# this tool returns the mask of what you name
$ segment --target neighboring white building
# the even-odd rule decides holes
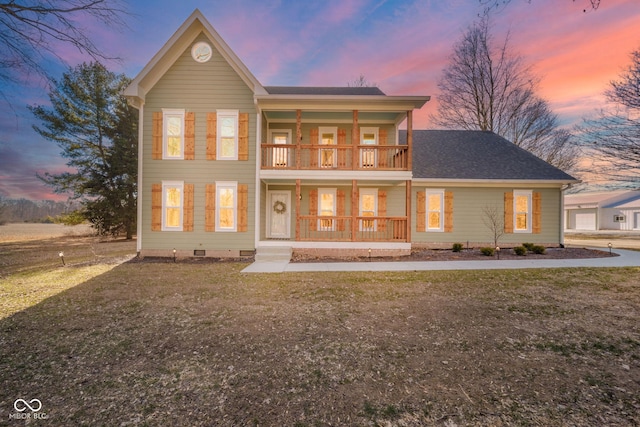
[[[616,191],[610,191],[570,194],[566,194],[564,199],[565,225],[565,230],[584,230],[588,231],[599,230],[640,230],[640,190],[620,190]]]

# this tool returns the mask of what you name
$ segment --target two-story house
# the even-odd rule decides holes
[[[355,255],[409,254],[414,245],[450,246],[451,242],[488,242],[492,240],[483,229],[483,209],[490,200],[503,216],[506,242],[530,241],[550,245],[562,244],[562,188],[574,179],[491,133],[413,131],[412,114],[429,100],[428,96],[388,96],[377,88],[335,87],[263,87],[197,9],[134,79],[124,94],[139,111],[138,250],[142,256],[207,256],[218,257],[251,255],[262,248],[284,247],[296,250]],[[488,142],[497,142],[490,150],[479,147]]]

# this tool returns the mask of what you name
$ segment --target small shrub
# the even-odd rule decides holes
[[[546,253],[546,249],[544,246],[538,245],[534,245],[533,247],[532,245],[531,252],[532,252],[536,254],[540,254],[542,255]]]
[[[463,245],[460,243],[454,243],[452,247],[452,251],[455,252],[461,252],[463,248]]]
[[[532,243],[524,243],[521,245],[529,251],[532,252],[535,245]]]
[[[495,252],[495,248],[491,247],[483,247],[479,249],[481,253],[486,256],[493,256]]]
[[[526,255],[527,251],[527,248],[523,246],[517,246],[513,248],[513,249],[516,255],[521,256],[522,256]]]

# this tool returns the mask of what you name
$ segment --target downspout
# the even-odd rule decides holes
[[[563,248],[565,247],[564,242],[564,231],[567,225],[567,216],[565,212],[564,205],[564,195],[565,191],[571,188],[572,184],[566,184],[561,187],[560,196],[560,222],[559,239],[560,247]]]

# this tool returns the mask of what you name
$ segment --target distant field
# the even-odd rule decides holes
[[[11,223],[0,226],[0,242],[11,242],[37,240],[69,236],[85,236],[94,233],[89,224],[84,224],[76,226],[67,226],[60,224],[44,224],[22,223]]]

